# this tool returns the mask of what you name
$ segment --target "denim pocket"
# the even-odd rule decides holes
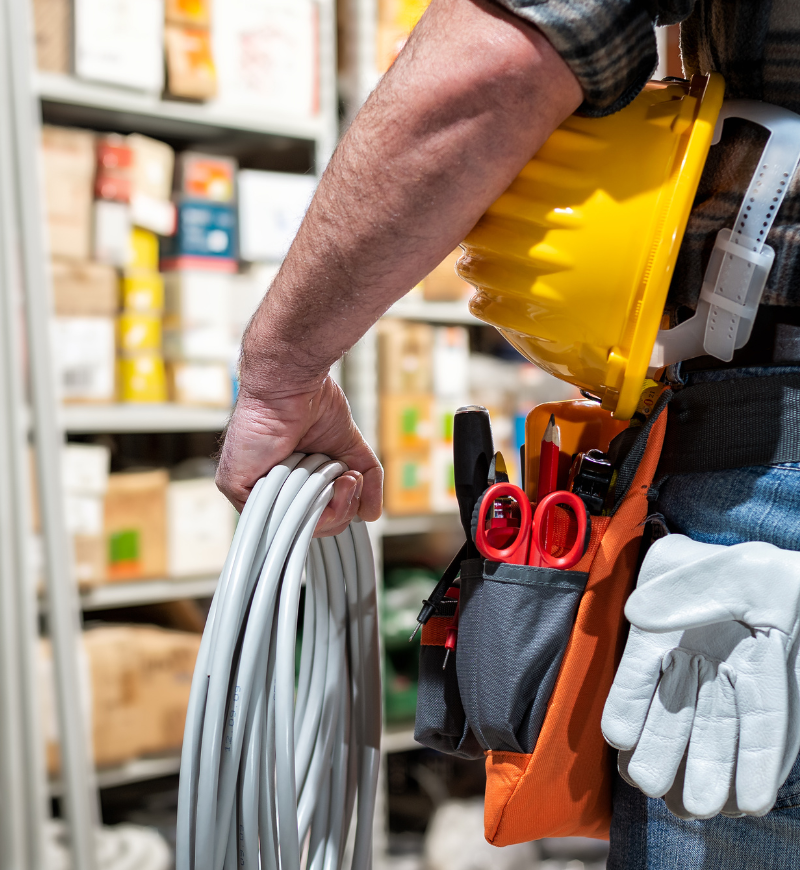
[[[444,668],[446,651],[443,641],[447,630],[452,624],[455,613],[455,602],[451,603],[443,615],[432,617],[424,628],[420,651],[418,693],[414,737],[417,742],[432,749],[468,759],[482,758],[483,752],[467,722],[459,691],[456,667],[458,648],[452,651]]]
[[[536,743],[573,625],[576,613],[589,573],[486,561],[483,574],[462,574],[460,598],[458,682],[467,720],[483,750],[531,753]]]

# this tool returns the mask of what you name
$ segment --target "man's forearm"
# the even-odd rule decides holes
[[[419,281],[460,242],[492,201],[502,192],[557,125],[581,103],[581,88],[567,66],[538,31],[486,0],[434,0],[408,44],[348,130],[323,177],[296,240],[246,335],[242,365],[242,391],[258,397],[288,395],[316,388],[332,363],[351,347],[388,307]]]

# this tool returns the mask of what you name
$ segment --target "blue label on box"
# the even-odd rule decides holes
[[[228,204],[199,201],[184,201],[177,204],[177,229],[175,235],[162,240],[162,258],[171,258],[185,256],[199,256],[231,259],[236,257],[236,209]]]

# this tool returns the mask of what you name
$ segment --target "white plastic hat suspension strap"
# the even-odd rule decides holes
[[[719,231],[704,278],[696,313],[691,319],[671,329],[659,331],[651,359],[651,371],[676,362],[707,354],[728,362],[733,358],[734,351],[744,346],[750,337],[765,285],[776,253],[765,241],[800,160],[800,115],[770,104],[747,100],[732,100],[724,103],[717,122],[713,144],[719,143],[724,120],[734,117],[749,120],[767,129],[770,135],[740,207],[733,229],[725,228]]]

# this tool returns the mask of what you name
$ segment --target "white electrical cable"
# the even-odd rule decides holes
[[[381,723],[381,694],[374,559],[366,526],[357,518],[336,538],[312,539],[315,525],[333,493],[333,481],[348,468],[323,456],[294,454],[257,482],[244,508],[210,610],[194,672],[182,750],[177,837],[177,870],[300,870],[302,849],[306,870],[336,870],[343,866],[346,840],[357,801],[352,870],[371,868],[372,821],[377,785]],[[306,583],[299,679],[295,698],[295,653],[299,604],[303,576]]]

